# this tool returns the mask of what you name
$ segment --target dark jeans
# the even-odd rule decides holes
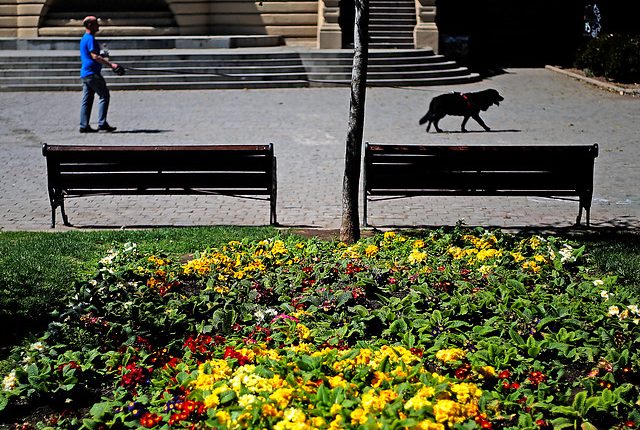
[[[83,86],[83,91],[80,115],[80,128],[87,128],[89,125],[94,97],[96,93],[99,97],[98,106],[98,126],[104,126],[107,122],[107,116],[110,98],[110,94],[103,76],[99,74],[95,74],[87,77],[81,78]]]

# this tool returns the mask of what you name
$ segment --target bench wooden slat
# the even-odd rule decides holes
[[[530,172],[441,172],[436,174],[430,173],[421,175],[408,173],[402,176],[396,173],[392,174],[382,174],[367,177],[369,190],[382,189],[421,189],[425,190],[432,189],[489,190],[503,191],[514,190],[532,190],[536,189],[557,190],[571,190],[578,191],[583,189],[583,182],[579,176],[553,172]]]
[[[108,194],[128,195],[147,194],[221,194],[234,196],[267,196],[271,206],[270,215],[271,224],[276,224],[276,196],[277,192],[276,163],[272,145],[212,145],[138,146],[132,145],[118,146],[60,145],[45,145],[42,152],[47,157],[47,167],[50,199],[52,207],[52,226],[55,226],[55,209],[61,206],[64,222],[68,224],[64,208],[64,198],[70,196],[78,197],[87,195]]]
[[[588,224],[593,184],[594,160],[598,154],[598,145],[564,146],[537,145],[533,146],[501,146],[387,145],[366,143],[365,147],[364,164],[364,222],[367,226],[367,196],[478,195],[495,195],[576,196],[580,198],[580,207],[577,221],[579,225],[583,206],[586,210]]]
[[[271,171],[271,160],[263,157],[261,158],[248,158],[244,160],[240,158],[232,160],[216,160],[212,161],[205,159],[195,159],[190,162],[178,161],[165,159],[154,161],[134,159],[117,162],[93,162],[89,163],[71,162],[66,162],[58,164],[58,171],[61,173],[90,172],[102,173],[111,172],[143,172],[147,171],[152,172],[156,171],[167,172],[189,172],[193,171],[208,172],[258,172],[267,173]]]
[[[212,190],[231,188],[261,188],[268,192],[272,178],[265,173],[246,172],[214,173],[160,173],[150,172],[148,173],[91,173],[63,174],[59,176],[60,183],[68,190],[95,189],[116,191],[122,189],[133,189],[194,188]]]

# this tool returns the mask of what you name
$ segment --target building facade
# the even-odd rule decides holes
[[[0,37],[28,38],[77,36],[83,32],[81,22],[83,17],[90,14],[100,17],[102,26],[101,34],[109,36],[185,36],[208,35],[281,35],[288,44],[301,44],[329,49],[345,47],[343,33],[353,29],[345,27],[345,20],[340,18],[341,12],[352,6],[352,0],[114,0],[0,0]],[[436,13],[435,0],[406,0],[415,10],[415,22],[413,30],[413,48],[431,47],[437,50],[438,32],[435,21]]]

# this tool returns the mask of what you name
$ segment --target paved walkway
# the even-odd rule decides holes
[[[81,92],[0,93],[0,230],[49,230],[50,209],[46,188],[46,167],[40,144],[217,144],[274,143],[278,164],[278,219],[283,226],[338,229],[341,216],[341,192],[349,102],[349,88],[311,89],[113,92],[109,121],[119,129],[114,134],[80,135],[77,130]],[[592,226],[640,229],[640,136],[637,130],[640,117],[640,99],[611,93],[547,69],[512,69],[501,75],[468,85],[413,88],[370,88],[367,94],[365,140],[376,143],[431,144],[600,144],[600,155],[596,160],[595,187],[592,211]],[[269,219],[268,203],[214,196],[176,197],[100,197],[69,200],[67,211],[74,228],[216,225],[266,225]],[[422,197],[370,203],[370,223],[380,227],[442,225],[453,225],[460,219],[470,225],[555,228],[571,226],[577,213],[578,202],[537,198]],[[434,95],[454,90],[473,91],[491,87],[500,90],[506,101],[482,114],[493,132],[484,132],[471,120],[467,127],[471,133],[458,133],[461,117],[446,117],[439,125],[452,133],[427,133],[417,123]]]

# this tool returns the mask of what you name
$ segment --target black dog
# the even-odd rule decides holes
[[[479,116],[480,111],[485,111],[494,104],[497,105],[505,99],[494,88],[478,92],[463,93],[455,92],[441,95],[434,97],[430,103],[428,112],[420,119],[419,124],[421,125],[428,122],[426,130],[428,132],[432,123],[438,133],[443,131],[438,127],[438,122],[447,115],[462,116],[464,117],[461,127],[462,132],[466,132],[465,126],[470,116],[488,132],[490,129]]]

